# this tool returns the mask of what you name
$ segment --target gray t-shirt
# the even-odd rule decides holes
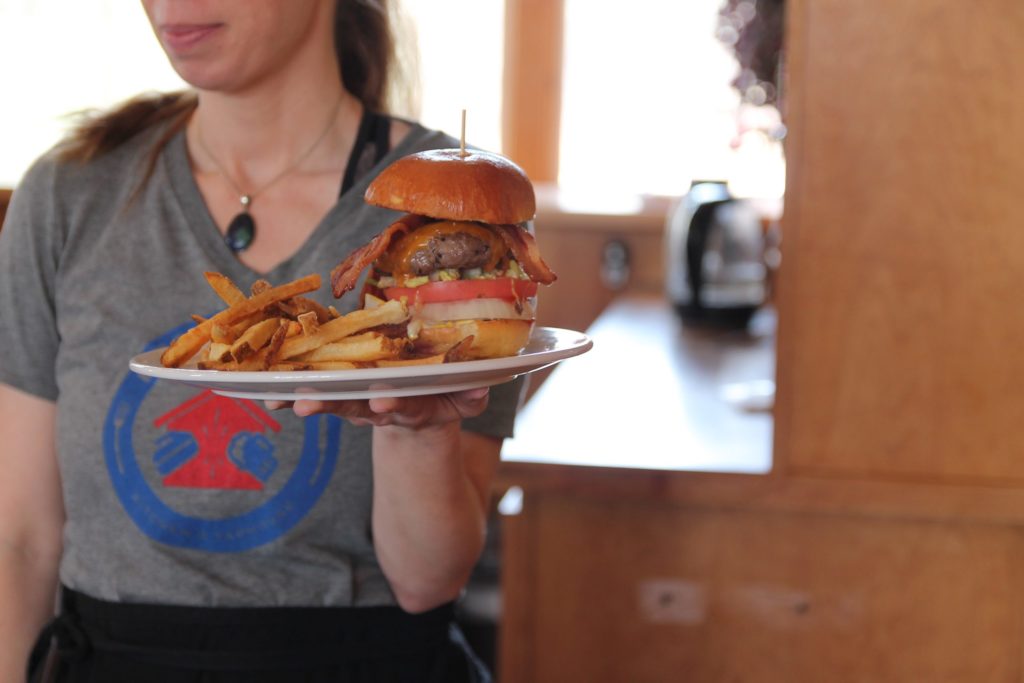
[[[266,411],[260,402],[227,398],[176,383],[145,379],[128,371],[128,359],[142,351],[162,346],[191,325],[190,314],[209,314],[224,307],[204,281],[203,271],[221,271],[245,289],[261,276],[276,285],[314,272],[325,277],[340,259],[388,224],[396,214],[364,204],[362,197],[369,179],[394,159],[419,150],[454,146],[451,137],[416,126],[406,138],[337,202],[296,254],[267,274],[257,274],[238,261],[223,242],[194,182],[182,133],[162,151],[151,178],[132,201],[146,158],[161,131],[146,131],[113,152],[85,165],[57,163],[51,153],[35,163],[15,192],[0,241],[0,382],[57,403],[57,445],[67,517],[60,579],[71,588],[106,600],[212,606],[357,606],[395,603],[375,556],[370,529],[372,483],[370,428],[353,426],[333,416],[296,417],[289,411]],[[489,410],[463,427],[498,437],[510,436],[519,392],[518,381],[492,388]],[[357,295],[333,301],[327,285],[312,297],[346,312],[357,306]]]

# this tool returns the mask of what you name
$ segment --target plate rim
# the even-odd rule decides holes
[[[316,384],[340,382],[380,381],[418,378],[436,378],[448,375],[506,370],[513,376],[533,371],[589,351],[593,345],[593,339],[586,333],[559,327],[539,326],[532,332],[527,345],[546,334],[564,338],[575,337],[570,343],[564,346],[499,358],[462,361],[443,364],[333,370],[254,371],[201,370],[197,368],[168,368],[143,360],[163,351],[167,346],[154,348],[135,355],[129,361],[129,369],[136,374],[147,377],[185,382],[200,382],[207,387],[220,383],[241,384],[292,384],[298,382]]]

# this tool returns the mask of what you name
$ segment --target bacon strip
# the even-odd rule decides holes
[[[385,252],[395,237],[411,231],[425,223],[426,219],[421,216],[409,214],[400,218],[382,231],[365,245],[355,250],[343,261],[336,266],[331,272],[332,291],[335,298],[339,298],[346,292],[354,288],[363,270]]]
[[[385,229],[366,244],[354,251],[331,271],[332,292],[337,299],[354,288],[363,270],[379,258],[388,248],[396,237],[412,231],[431,220],[419,215],[408,214],[400,218]],[[542,284],[550,284],[558,278],[540,256],[539,249],[532,234],[522,227],[514,225],[490,225],[504,242],[524,271],[533,280]]]
[[[532,280],[545,285],[550,284],[557,279],[556,275],[541,258],[539,250],[533,235],[524,228],[514,225],[492,225],[491,227],[500,235],[524,271]]]

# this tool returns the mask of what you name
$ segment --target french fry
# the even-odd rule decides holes
[[[266,369],[270,371],[302,371],[315,369],[310,364],[306,363],[291,361],[278,361],[273,363]]]
[[[377,367],[401,367],[419,365],[427,365],[444,364],[446,354],[440,353],[429,356],[393,359],[384,359],[376,361]]]
[[[231,348],[230,344],[224,343],[212,342],[209,347],[207,353],[207,360],[217,361],[219,362],[231,360]]]
[[[468,351],[472,344],[473,336],[468,336],[451,347],[447,351],[427,356],[389,360],[378,360],[376,364],[381,367],[398,367],[418,365],[428,365],[448,363],[465,360]]]
[[[308,311],[308,312],[301,314],[297,317],[297,321],[301,324],[302,333],[308,335],[315,334],[319,327],[319,321],[316,312],[312,311]]]
[[[372,364],[362,363],[347,361],[319,361],[317,362],[306,362],[306,365],[309,370],[345,370],[358,369],[368,367],[372,367]]]
[[[335,317],[331,312],[329,308],[325,307],[316,301],[305,297],[294,297],[293,299],[300,309],[301,313],[311,312],[315,312],[317,316],[318,322],[323,323],[327,322]]]
[[[266,354],[266,349],[262,349],[261,351],[240,362],[232,360],[222,361],[200,361],[197,365],[199,369],[206,370],[237,371],[260,371],[264,370]]]
[[[217,324],[212,326],[211,331],[211,340],[216,343],[229,345],[229,346],[235,342],[238,336],[232,328],[224,325]]]
[[[250,295],[255,296],[264,292],[271,288],[272,286],[269,282],[263,279],[259,279],[254,281],[250,288]]]
[[[217,272],[204,272],[204,276],[208,283],[217,295],[229,306],[236,304],[246,299],[245,294],[226,276]]]
[[[230,353],[236,362],[242,362],[267,345],[273,336],[281,326],[281,318],[271,318],[257,323],[248,328],[231,346]]]
[[[321,277],[314,274],[275,287],[265,280],[258,280],[251,284],[249,297],[224,274],[207,271],[204,275],[210,286],[228,307],[211,317],[192,316],[197,325],[170,343],[160,359],[165,367],[179,367],[202,351],[197,366],[201,369],[223,371],[278,371],[283,372],[352,369],[440,364],[466,360],[472,337],[447,348],[434,346],[429,355],[415,355],[414,342],[416,331],[409,321],[408,307],[404,301],[388,301],[368,296],[362,309],[342,314],[332,306],[326,307],[301,295],[320,289]]]
[[[280,357],[286,359],[293,359],[324,345],[379,325],[396,324],[405,321],[408,317],[408,311],[404,303],[394,300],[373,310],[357,310],[321,325],[316,333],[287,339],[281,348]]]
[[[296,360],[312,362],[335,361],[363,362],[398,358],[406,346],[404,340],[387,337],[373,332],[366,332],[343,338],[337,341],[324,344],[295,358]]]
[[[271,317],[263,310],[262,310],[247,316],[229,326],[230,332],[236,339],[243,334],[249,328],[258,323]]]
[[[265,350],[265,355],[263,363],[263,369],[269,369],[278,359],[278,354],[286,337],[289,326],[289,320],[281,319],[268,344]]]
[[[457,362],[469,359],[469,353],[475,338],[475,335],[468,335],[454,345],[445,352],[445,363]]]
[[[279,286],[270,288],[229,307],[185,332],[171,343],[161,356],[161,362],[164,367],[179,367],[194,356],[210,338],[211,330],[214,324],[231,324],[260,311],[264,308],[278,301],[319,289],[321,282],[320,274],[312,274]]]
[[[298,318],[299,316],[308,312],[315,312],[318,322],[327,322],[333,317],[328,309],[317,302],[304,297],[293,297],[291,299],[279,302],[276,306],[281,313],[290,318]]]
[[[224,371],[233,370],[236,368],[230,366],[236,365],[231,361],[210,360],[199,360],[196,365],[199,370],[220,370]]]

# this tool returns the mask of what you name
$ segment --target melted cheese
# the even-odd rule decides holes
[[[413,254],[426,247],[432,238],[446,234],[466,233],[480,239],[490,246],[490,261],[482,268],[484,272],[494,269],[508,250],[502,239],[492,231],[481,224],[472,222],[443,221],[425,225],[412,232],[402,236],[376,261],[375,266],[380,272],[389,273],[398,278],[407,276],[411,274],[409,263]]]

